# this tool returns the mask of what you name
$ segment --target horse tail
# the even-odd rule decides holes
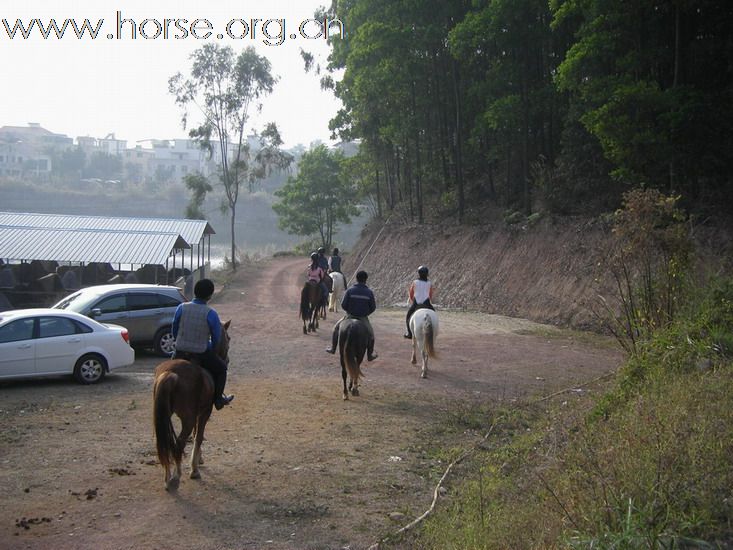
[[[343,348],[343,358],[346,369],[349,376],[355,385],[358,384],[359,377],[363,374],[360,368],[359,362],[357,361],[358,345],[357,339],[352,330],[353,324],[345,333],[346,337]]]
[[[310,316],[310,306],[308,296],[308,287],[307,282],[301,291],[300,312],[300,318],[305,321],[308,321]]]
[[[434,333],[434,329],[430,315],[426,315],[424,322],[424,338],[425,348],[427,353],[429,357],[434,358],[438,355],[437,354],[435,348],[434,339],[435,341]]]
[[[161,464],[167,470],[171,463],[177,448],[177,442],[173,425],[171,420],[172,412],[171,408],[172,392],[177,380],[177,375],[170,372],[164,372],[157,378],[154,388],[154,427],[156,439],[156,445],[158,458]]]

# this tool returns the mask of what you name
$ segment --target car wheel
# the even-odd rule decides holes
[[[154,340],[154,349],[155,353],[161,356],[170,357],[175,350],[175,339],[171,331],[171,327],[165,327],[157,331]]]
[[[99,382],[105,375],[107,368],[106,360],[102,356],[95,354],[88,354],[81,357],[76,363],[74,369],[74,376],[79,383],[84,384],[93,384]]]

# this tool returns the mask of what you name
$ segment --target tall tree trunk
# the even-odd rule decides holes
[[[230,208],[231,216],[230,220],[231,240],[231,260],[232,270],[236,271],[237,262],[236,259],[235,229],[236,204],[230,203]]]
[[[453,61],[453,79],[455,98],[455,125],[456,171],[456,183],[458,195],[458,221],[461,225],[464,220],[465,205],[464,190],[462,156],[462,127],[461,120],[462,116],[458,66],[457,61]]]

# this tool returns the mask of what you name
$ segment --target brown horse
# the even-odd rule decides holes
[[[308,332],[315,332],[319,325],[318,320],[318,313],[322,298],[322,292],[319,283],[312,281],[307,281],[301,292],[300,313],[300,317],[303,321],[303,334],[308,334]]]
[[[339,329],[339,347],[340,363],[342,368],[343,390],[343,399],[348,400],[350,391],[352,396],[359,396],[359,392],[358,388],[359,378],[364,375],[361,371],[360,366],[363,361],[369,342],[369,332],[367,326],[360,320],[347,317],[340,322]],[[347,374],[349,379],[348,388],[347,385]]]
[[[153,416],[158,459],[165,470],[164,482],[166,490],[175,491],[179,486],[181,474],[181,460],[188,437],[194,432],[195,436],[193,452],[191,456],[191,479],[200,479],[199,464],[203,463],[201,449],[206,424],[211,414],[214,396],[214,382],[211,374],[199,365],[185,359],[171,359],[159,364],[155,371]],[[232,321],[227,321],[222,327],[222,335],[215,351],[222,360],[228,363],[229,338],[228,330]],[[176,435],[172,421],[172,414],[177,414],[181,422],[181,432]],[[175,472],[171,474],[171,466],[175,462]]]

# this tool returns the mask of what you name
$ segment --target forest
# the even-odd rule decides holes
[[[438,3],[427,0],[335,0],[323,16],[344,22],[346,39],[333,39],[327,67],[320,71],[322,87],[332,89],[344,106],[330,122],[335,137],[361,141],[360,155],[351,165],[363,196],[380,216],[393,215],[418,223],[439,219],[454,219],[461,223],[480,223],[488,211],[523,217],[542,212],[591,215],[618,208],[626,191],[643,186],[680,198],[680,206],[705,216],[728,215],[719,208],[733,198],[730,181],[733,158],[732,117],[733,4],[727,1],[643,0],[446,0]]]

